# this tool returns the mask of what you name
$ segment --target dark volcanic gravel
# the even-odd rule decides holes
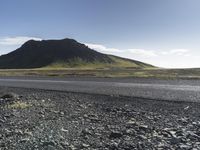
[[[0,88],[0,150],[34,150],[32,149],[63,150],[95,149],[106,150],[131,150],[138,149],[142,150],[147,149],[159,149],[196,150],[200,149],[200,104],[196,103],[176,102],[158,101],[121,97],[83,94],[51,91],[13,88]]]

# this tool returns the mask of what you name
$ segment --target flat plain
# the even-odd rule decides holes
[[[74,68],[65,68],[67,69],[59,68],[39,68],[37,69],[0,69],[0,76],[56,76],[60,77],[71,76],[78,76],[99,77],[127,77],[148,78],[152,78],[173,79],[178,79],[176,78],[183,79],[199,79],[200,77],[200,69],[196,68],[192,69],[167,69],[157,68],[141,69],[121,68],[116,68],[118,69],[113,68],[107,69],[109,68],[86,68],[82,69]]]

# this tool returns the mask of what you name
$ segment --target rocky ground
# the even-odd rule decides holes
[[[1,87],[0,92],[0,150],[38,150],[42,149],[53,150],[77,150],[81,149],[112,150],[131,150],[138,149],[142,150],[147,149],[159,149],[196,150],[200,149],[200,104],[196,103],[176,102],[156,101],[132,98],[109,96],[93,95],[73,93],[39,90],[28,89],[6,88]]]

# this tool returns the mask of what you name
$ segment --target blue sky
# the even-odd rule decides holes
[[[99,51],[139,60],[159,66],[164,67],[176,68],[191,67],[200,67],[200,46],[199,42],[200,38],[200,0],[2,0],[0,3],[0,54],[5,54],[18,47],[27,40],[32,39],[40,40],[41,39],[52,39],[73,38],[81,42],[85,43],[89,46]]]

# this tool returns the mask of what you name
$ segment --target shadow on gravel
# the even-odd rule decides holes
[[[2,92],[1,90],[0,95],[0,105],[4,105],[13,103],[18,100],[19,100],[19,96],[17,94],[13,93],[5,92],[6,91]]]

